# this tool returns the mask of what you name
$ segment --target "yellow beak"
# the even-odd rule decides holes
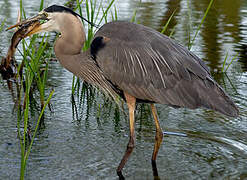
[[[28,28],[24,36],[25,37],[31,36],[33,34],[37,33],[41,31],[41,23],[40,25],[39,21],[35,21],[32,25],[28,26]]]

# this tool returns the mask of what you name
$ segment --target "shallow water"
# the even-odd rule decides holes
[[[247,8],[247,2],[243,0],[220,0],[215,1],[191,50],[206,62],[215,78],[238,105],[241,115],[237,118],[229,118],[215,112],[203,109],[192,110],[184,109],[175,109],[162,105],[157,105],[161,126],[165,132],[175,132],[187,136],[177,136],[172,133],[166,133],[164,140],[159,152],[157,163],[160,179],[247,179],[247,88]],[[51,101],[53,112],[46,111],[45,128],[39,131],[29,158],[25,179],[117,179],[116,168],[126,148],[129,132],[127,110],[125,106],[125,113],[115,110],[115,103],[104,102],[101,95],[92,100],[87,96],[84,102],[80,101],[80,97],[75,97],[78,114],[78,119],[73,111],[71,101],[71,93],[72,75],[61,67],[57,62],[51,62],[48,84],[48,92],[54,87],[55,93]],[[208,0],[190,0],[191,17],[188,16],[187,0],[173,0],[167,1],[159,0],[151,1],[147,0],[139,1],[128,0],[116,2],[119,20],[130,20],[134,10],[137,9],[137,21],[160,31],[175,8],[177,12],[168,27],[167,35],[174,29],[173,38],[187,47],[189,34],[193,37],[207,7]],[[18,179],[20,168],[20,148],[17,136],[16,110],[10,93],[5,82],[1,78],[0,96],[0,179]],[[123,172],[127,179],[153,179],[150,159],[152,154],[155,131],[154,123],[148,106],[138,104],[136,114],[136,147],[125,167]],[[19,4],[14,1],[6,0],[0,2],[0,20],[7,19],[6,26],[15,23]],[[226,75],[219,74],[227,52],[231,58],[239,52],[238,61],[231,65]],[[39,0],[23,1],[27,17],[35,14],[39,8]],[[7,51],[12,33],[3,31],[1,35],[0,53],[3,57]],[[44,1],[46,5],[61,2],[57,0]],[[17,52],[16,58],[20,62],[21,56]],[[99,104],[102,109],[99,114]]]

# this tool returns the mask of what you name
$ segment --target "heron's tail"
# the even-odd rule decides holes
[[[205,84],[207,85],[203,88],[204,93],[199,93],[201,97],[200,96],[202,106],[207,108],[212,109],[228,116],[235,117],[237,117],[239,113],[239,111],[237,107],[234,103],[233,101],[225,92],[216,82],[212,83],[213,82],[208,82],[211,80],[206,80]],[[209,84],[210,88],[207,88]],[[206,98],[206,102],[205,100]]]

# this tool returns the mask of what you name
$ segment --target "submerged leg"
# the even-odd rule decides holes
[[[126,93],[124,93],[128,107],[129,111],[129,121],[130,135],[129,140],[126,151],[117,169],[117,173],[119,177],[119,179],[124,179],[124,177],[121,172],[128,159],[132,152],[134,148],[135,144],[135,140],[134,123],[134,115],[136,100],[136,98]]]
[[[151,108],[152,112],[155,122],[156,130],[155,143],[153,152],[152,157],[152,162],[153,174],[156,178],[158,175],[158,173],[156,165],[156,159],[160,146],[162,142],[163,137],[163,133],[159,123],[157,112],[156,108],[154,104],[151,104]]]

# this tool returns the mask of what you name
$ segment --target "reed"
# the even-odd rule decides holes
[[[233,62],[237,60],[237,58],[239,55],[239,53],[238,53],[235,55],[229,60],[228,59],[228,54],[229,56],[228,52],[229,51],[227,51],[224,61],[223,60],[223,65],[221,71],[222,73],[226,73],[231,65],[232,65]],[[228,65],[225,64],[229,63],[228,64]]]
[[[190,50],[194,44],[195,41],[197,36],[200,31],[203,24],[214,1],[215,0],[210,0],[210,1],[201,21],[199,25],[196,30],[195,34],[194,34],[193,38],[192,38],[190,33],[192,28],[191,27],[191,23],[188,23],[188,32],[189,30],[188,37],[188,49]],[[229,60],[228,59],[228,51],[224,59],[222,67],[221,72],[226,73],[227,71],[234,61],[236,61],[238,54],[237,54]],[[174,11],[171,15],[161,31],[161,33],[165,33],[166,30],[172,18],[174,17],[176,10],[174,10]],[[187,0],[188,14],[189,21],[191,21],[191,13],[192,11],[190,7],[189,0]],[[169,36],[170,38],[175,30],[173,29]],[[228,61],[228,65],[226,67],[226,65]]]
[[[40,39],[37,34],[31,37],[33,38],[29,38],[29,41],[22,40],[22,51],[20,51],[23,59],[22,63],[18,67],[17,82],[21,83],[16,85],[18,86],[17,91],[18,96],[17,100],[18,104],[17,115],[17,124],[18,134],[20,141],[21,153],[21,157],[20,180],[24,179],[25,175],[25,171],[28,158],[32,148],[35,136],[40,125],[44,120],[44,111],[50,100],[54,92],[52,89],[47,98],[45,91],[48,73],[49,63],[43,60],[47,57],[50,58],[51,56],[51,51],[47,54],[47,46],[49,37],[45,36]],[[35,120],[33,119],[30,113],[31,98],[33,95],[35,89],[37,89],[39,94],[40,104],[39,115],[37,121],[33,123],[34,125],[34,129],[29,125],[31,120]],[[25,12],[23,6],[23,2],[24,1],[20,0],[20,15],[25,18]],[[40,9],[43,9],[44,0],[41,0],[40,5]],[[38,43],[38,48],[36,47]]]
[[[191,40],[190,35],[189,36],[189,40],[188,47],[189,51],[191,49],[198,34],[201,29],[202,25],[204,22],[211,7],[214,1],[215,0],[210,0],[210,1],[207,8],[201,21],[199,25],[200,26],[198,26],[193,38],[192,39],[191,41],[190,38]],[[190,9],[188,15],[189,14],[190,17],[191,11]],[[187,8],[189,9],[191,8]]]
[[[136,22],[137,9],[134,10],[131,20],[129,21],[131,22]]]
[[[115,0],[113,0],[109,1],[107,6],[103,8],[103,0],[98,1],[96,0],[85,0],[85,4],[76,0],[77,4],[75,9],[73,10],[78,11],[79,15],[86,17],[92,24],[96,24],[93,26],[89,24],[84,24],[84,26],[87,30],[87,38],[83,48],[83,51],[85,51],[89,48],[95,34],[100,24],[109,22],[108,21],[109,15],[111,15],[111,20],[117,20],[118,15],[117,14],[117,9],[114,5]],[[93,103],[96,97],[98,97],[100,91],[98,91],[89,84],[85,82],[81,82],[79,78],[74,76],[73,75],[71,99],[73,112],[73,117],[77,119],[78,120],[80,120],[80,114],[81,108],[79,107],[83,107],[85,102],[87,103],[87,108],[93,107]],[[98,114],[100,114],[101,106],[99,103],[97,106]],[[86,7],[85,8],[84,10],[85,14],[84,16],[82,12],[83,12],[82,7]],[[108,98],[103,95],[106,99]],[[78,101],[75,100],[77,99]]]
[[[0,32],[3,30],[6,20],[5,18],[1,23],[0,26]]]
[[[24,53],[23,55],[25,67],[25,71],[23,76],[17,76],[22,79],[20,79],[21,84],[21,88],[19,93],[18,104],[18,113],[17,118],[18,116],[17,122],[18,134],[20,139],[21,155],[21,162],[20,179],[24,179],[26,164],[30,153],[37,130],[43,117],[44,111],[51,98],[53,93],[54,93],[54,90],[52,90],[47,99],[44,98],[44,103],[40,112],[39,117],[36,123],[34,133],[30,128],[29,123],[30,119],[32,119],[30,116],[30,102],[31,88],[32,90],[34,84],[39,83],[39,80],[36,79],[37,71],[35,74],[34,70],[37,67],[32,67],[32,66],[31,62],[36,60],[31,58],[30,63],[28,58],[27,57],[27,53]],[[21,132],[21,123],[24,126],[22,134]],[[28,52],[24,44],[23,48]],[[23,94],[25,96],[22,98]]]
[[[211,8],[214,1],[215,0],[210,0],[210,1],[206,10],[205,11],[205,12],[198,27],[197,28],[193,38],[191,40],[191,36],[190,33],[189,33],[188,38],[189,40],[188,47],[189,51],[192,47],[195,41],[198,34],[199,33],[204,22],[210,9]],[[236,60],[238,56],[238,54],[236,54],[232,59],[231,57],[230,61],[228,60],[228,51],[224,59],[221,71],[222,72],[226,73],[230,66],[235,60],[236,62]],[[187,0],[188,12],[189,19],[191,19],[191,9],[189,5],[189,0]],[[191,29],[190,24],[189,22],[188,30],[189,28],[189,32],[190,32]],[[227,61],[228,61],[228,65],[226,66]]]
[[[168,25],[169,25],[171,20],[174,16],[176,12],[176,8],[171,15],[166,23],[161,31],[162,34],[164,34],[167,29]],[[169,36],[170,36],[173,34],[171,33]],[[172,30],[172,32],[173,32],[173,31]]]

